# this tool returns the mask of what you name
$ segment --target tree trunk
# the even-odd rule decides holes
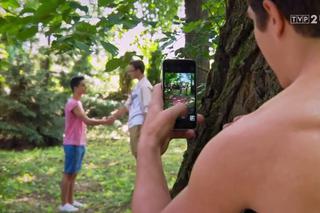
[[[208,141],[214,136],[222,130],[223,124],[230,122],[235,116],[249,113],[255,110],[262,104],[280,91],[280,87],[270,68],[266,63],[257,46],[254,39],[252,22],[246,16],[247,7],[246,1],[232,0],[228,0],[226,11],[226,23],[222,28],[218,47],[214,59],[213,66],[208,76],[205,95],[202,99],[200,111],[205,117],[205,124],[197,128],[197,138],[189,143],[175,184],[172,190],[172,196],[176,195],[187,185],[193,165],[199,154]]]
[[[128,74],[128,73],[124,71],[120,71],[119,77],[120,93],[120,94],[124,95],[124,94],[126,95],[130,93],[131,88],[132,84],[132,80]]]
[[[151,53],[151,57],[149,62],[150,64],[150,66],[148,70],[147,71],[147,77],[151,84],[154,85],[160,82],[161,82],[161,66],[163,58],[163,56],[162,52],[158,47],[155,51]]]
[[[197,66],[197,85],[199,86],[205,83],[206,81],[210,65],[209,62],[209,33],[204,30],[199,33],[194,32],[186,33],[185,38],[185,54],[187,58],[195,59]],[[203,0],[185,0],[185,5],[186,23],[194,22],[200,20],[207,19],[207,14],[203,11],[202,6]]]

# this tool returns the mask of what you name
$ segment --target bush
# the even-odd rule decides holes
[[[0,109],[1,113],[0,122],[0,141],[2,142],[0,146],[4,146],[10,148],[17,146],[53,145],[58,144],[62,141],[63,125],[63,107],[65,98],[65,94],[61,94],[57,92],[51,91],[46,87],[38,83],[44,80],[40,75],[28,75],[30,76],[19,75],[17,84],[11,83],[11,91],[7,94],[1,94],[0,99]]]
[[[14,46],[6,46],[7,58],[0,58],[0,113],[0,148],[16,149],[20,149],[45,146],[58,145],[62,143],[64,126],[64,106],[71,93],[69,86],[69,82],[72,76],[76,74],[73,69],[65,69],[70,71],[68,72],[50,71],[50,57],[40,53],[39,58],[33,58],[24,51],[21,45],[17,44]],[[100,117],[107,116],[121,104],[97,93],[102,89],[95,86],[93,91],[89,91],[89,94],[83,97],[84,108],[86,109],[89,117]],[[102,80],[101,87],[105,86]],[[0,50],[4,47],[0,45]]]
[[[120,102],[114,100],[106,99],[108,100],[103,99],[98,95],[94,96],[84,96],[83,101],[84,106],[88,116],[91,117],[97,117],[99,118],[105,116],[109,116],[111,112],[115,110],[120,106]]]
[[[1,76],[0,87],[0,147],[5,148],[14,148],[55,145],[61,143],[64,124],[63,121],[63,106],[66,98],[66,94],[59,91],[54,79],[50,75],[49,69],[39,66],[37,69],[36,66],[25,52],[20,47],[10,46],[8,52],[16,53],[8,56],[7,60],[0,61]]]

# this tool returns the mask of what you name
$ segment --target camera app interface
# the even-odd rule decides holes
[[[194,77],[194,73],[176,73],[166,72],[164,76],[164,94],[165,92],[164,98],[165,96],[164,103],[164,108],[168,108],[178,103],[183,103],[187,105],[188,109],[188,113],[187,117],[183,117],[182,119],[186,119],[190,121],[195,121],[195,92]]]

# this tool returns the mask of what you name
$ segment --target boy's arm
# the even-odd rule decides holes
[[[171,213],[182,212],[186,213],[203,212],[219,213],[220,212],[241,212],[243,209],[251,207],[249,202],[247,207],[245,201],[252,190],[247,183],[252,180],[251,169],[247,169],[251,165],[245,157],[236,148],[230,144],[230,138],[224,136],[211,141],[202,151],[193,168],[189,182],[185,189],[173,199],[171,200],[161,161],[160,152],[153,147],[141,146],[138,152],[137,175],[135,190],[132,203],[133,213]],[[150,143],[155,142],[150,138],[146,138]],[[255,184],[253,180],[251,183]]]
[[[128,111],[127,107],[125,106],[119,108],[113,113],[112,113],[111,117],[114,117],[112,118],[117,119],[125,115]]]
[[[161,154],[167,146],[168,140],[174,136],[172,131],[176,118],[187,110],[186,106],[182,104],[178,104],[168,109],[163,110],[162,91],[160,85],[155,85],[153,97],[151,101],[148,115],[142,129],[138,147],[136,183],[132,201],[132,211],[135,213],[147,213],[151,212],[156,213],[169,213],[182,212],[186,213],[201,212],[238,212],[250,206],[246,206],[244,201],[248,198],[248,193],[251,189],[250,184],[254,185],[252,172],[254,170],[250,163],[255,162],[252,156],[247,154],[248,150],[248,145],[241,142],[252,141],[242,137],[248,128],[239,128],[239,124],[236,132],[234,127],[227,129],[204,148],[195,164],[191,174],[190,180],[188,185],[175,199],[171,200],[169,191],[165,177],[161,160]],[[196,133],[189,130],[184,132],[180,131],[176,132],[175,136],[183,136],[187,138]],[[250,142],[249,147],[253,147]]]
[[[76,106],[72,111],[76,116],[82,120],[85,124],[90,125],[103,125],[101,124],[107,125],[111,125],[114,121],[115,119],[112,117],[105,118],[101,119],[97,119],[89,118],[83,110],[78,106]]]
[[[124,105],[125,106],[123,106],[119,108],[114,112],[113,112],[111,116],[115,119],[118,119],[123,116],[127,113],[128,113],[129,106],[131,103],[131,96],[129,96]]]

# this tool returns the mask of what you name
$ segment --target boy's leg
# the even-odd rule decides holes
[[[73,176],[74,176],[76,170],[77,154],[77,146],[69,145],[64,145],[65,158],[64,169],[64,173],[61,185],[61,197],[62,205],[68,203],[72,204],[68,201],[70,200],[69,197],[71,196],[72,192],[70,191],[73,180]]]
[[[74,198],[74,190],[75,182],[77,175],[77,173],[81,170],[82,164],[83,159],[85,154],[85,147],[83,146],[77,146],[75,149],[74,167],[73,172],[74,172],[70,177],[69,194],[67,198],[68,202],[71,204],[73,204]]]
[[[74,194],[74,187],[77,174],[73,174],[74,175],[71,175],[70,180],[69,191],[68,189],[69,193],[67,198],[68,202],[68,203],[73,204],[74,198],[73,200]]]
[[[66,205],[64,204],[68,203],[68,198],[70,194],[71,177],[71,175],[64,173],[63,176],[61,183],[61,201],[62,205]]]
[[[130,145],[131,151],[134,157],[136,158],[137,156],[137,147],[139,138],[142,125],[136,125],[138,126],[134,126],[129,129],[130,139]]]

